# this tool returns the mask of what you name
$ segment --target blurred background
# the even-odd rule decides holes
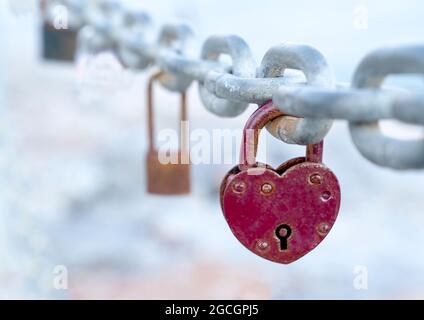
[[[277,265],[254,256],[234,238],[221,212],[218,192],[221,179],[233,164],[192,165],[192,195],[165,197],[146,194],[144,159],[147,148],[145,97],[146,80],[154,69],[149,69],[139,73],[125,70],[110,52],[97,57],[90,72],[75,63],[55,62],[44,60],[41,53],[42,20],[37,1],[0,1],[0,233],[0,298],[70,299],[325,299],[383,299],[424,298],[424,201],[422,190],[423,171],[399,172],[375,166],[360,156],[351,142],[346,122],[336,122],[326,141],[324,161],[339,177],[342,191],[342,204],[337,222],[328,237],[312,252],[291,265]],[[149,1],[124,1],[129,5],[146,9],[154,19],[153,38],[162,23],[177,18],[187,20],[197,33],[191,50],[198,53],[205,38],[211,34],[236,33],[248,42],[258,62],[271,46],[286,41],[311,44],[323,52],[334,69],[339,82],[349,82],[357,65],[368,52],[383,45],[424,42],[424,3],[418,0],[332,1],[175,0]],[[189,90],[190,129],[240,129],[256,106],[251,106],[242,116],[232,119],[219,118],[207,112],[200,101],[195,83]],[[157,86],[156,120],[160,129],[177,125],[178,96]],[[266,161],[275,166],[290,158],[304,154],[304,148],[284,144],[264,132],[261,137],[266,143]],[[387,122],[384,126],[386,134],[407,139],[424,136],[422,128]],[[390,77],[385,83],[423,91],[423,77]]]

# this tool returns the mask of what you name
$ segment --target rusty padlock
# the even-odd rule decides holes
[[[268,122],[284,114],[273,106],[272,102],[268,102],[257,110],[249,119],[244,129],[240,158],[240,164],[232,169],[226,176],[221,185],[221,204],[224,215],[233,233],[242,244],[254,253],[265,259],[280,263],[287,264],[295,261],[315,248],[326,236],[335,222],[340,207],[340,188],[336,176],[322,162],[323,142],[307,146],[306,157],[296,158],[285,162],[276,169],[256,162],[256,156],[259,132]]]
[[[148,84],[147,103],[148,137],[149,147],[146,159],[147,179],[147,191],[152,194],[171,195],[178,195],[190,193],[190,167],[187,142],[188,141],[184,126],[181,126],[180,143],[180,149],[177,151],[170,151],[168,159],[178,159],[177,163],[163,163],[157,150],[154,143],[154,127],[153,88],[154,82],[158,80],[164,73],[159,72],[150,77]],[[187,113],[186,92],[181,92],[181,122],[187,122]]]

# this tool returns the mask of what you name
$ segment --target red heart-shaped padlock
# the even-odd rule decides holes
[[[242,244],[256,254],[264,258],[275,262],[287,264],[295,261],[315,248],[326,236],[335,222],[340,204],[340,188],[337,178],[326,166],[321,163],[322,157],[323,143],[307,146],[307,154],[305,158],[298,158],[287,161],[274,170],[270,166],[258,164],[255,160],[259,130],[270,121],[283,114],[270,102],[259,108],[250,118],[244,130],[240,165],[232,169],[223,180],[221,187],[221,205],[226,219],[233,233]]]

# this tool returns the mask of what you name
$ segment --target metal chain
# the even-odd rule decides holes
[[[129,11],[122,7],[117,0],[98,0],[93,3],[81,0],[56,0],[51,2],[66,5],[73,15],[80,16],[84,26],[78,34],[78,50],[93,54],[105,50],[114,50],[117,56],[126,67],[141,70],[156,64],[164,73],[159,80],[164,87],[172,91],[183,92],[196,80],[199,84],[199,92],[202,102],[210,112],[223,117],[234,117],[242,113],[250,103],[261,105],[272,99],[275,105],[287,115],[275,120],[266,127],[274,136],[287,143],[304,145],[316,143],[323,139],[329,131],[334,118],[348,120],[353,143],[363,156],[378,165],[398,169],[411,169],[424,168],[424,139],[407,141],[390,138],[381,133],[378,121],[384,119],[395,119],[403,122],[424,125],[424,94],[395,90],[388,90],[381,85],[387,76],[393,74],[424,74],[424,45],[399,46],[379,49],[366,56],[357,68],[351,85],[337,84],[332,70],[325,58],[318,50],[307,45],[285,44],[273,47],[264,56],[261,65],[257,67],[248,44],[236,35],[212,36],[205,41],[199,58],[188,56],[185,50],[186,43],[193,35],[192,29],[185,23],[164,24],[156,41],[148,41],[147,36],[152,20],[146,12]],[[232,64],[228,65],[219,60],[222,55],[230,56]],[[304,76],[294,73],[291,69],[300,70]]]
[[[280,87],[273,100],[279,109],[292,115],[318,119],[322,118],[343,119],[349,121],[352,140],[361,154],[375,164],[396,169],[415,169],[424,168],[424,139],[404,141],[385,136],[381,132],[378,121],[385,119],[393,119],[412,124],[424,124],[424,94],[402,91],[392,91],[381,89],[381,85],[387,76],[393,74],[424,74],[424,45],[405,45],[395,47],[381,48],[367,55],[357,67],[351,87],[340,91],[322,90],[315,88],[286,88]]]

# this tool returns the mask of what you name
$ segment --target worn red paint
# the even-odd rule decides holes
[[[239,166],[232,169],[223,180],[221,187],[221,204],[226,219],[233,233],[242,244],[256,254],[264,258],[275,262],[287,264],[295,261],[315,248],[326,236],[334,224],[339,210],[340,202],[340,188],[337,178],[322,162],[323,143],[307,146],[306,157],[293,159],[282,164],[276,169],[256,163],[255,159],[259,130],[270,121],[283,114],[269,102],[256,111],[251,117],[245,127]],[[250,138],[248,133],[250,129],[255,130]],[[281,243],[286,241],[287,248]]]

